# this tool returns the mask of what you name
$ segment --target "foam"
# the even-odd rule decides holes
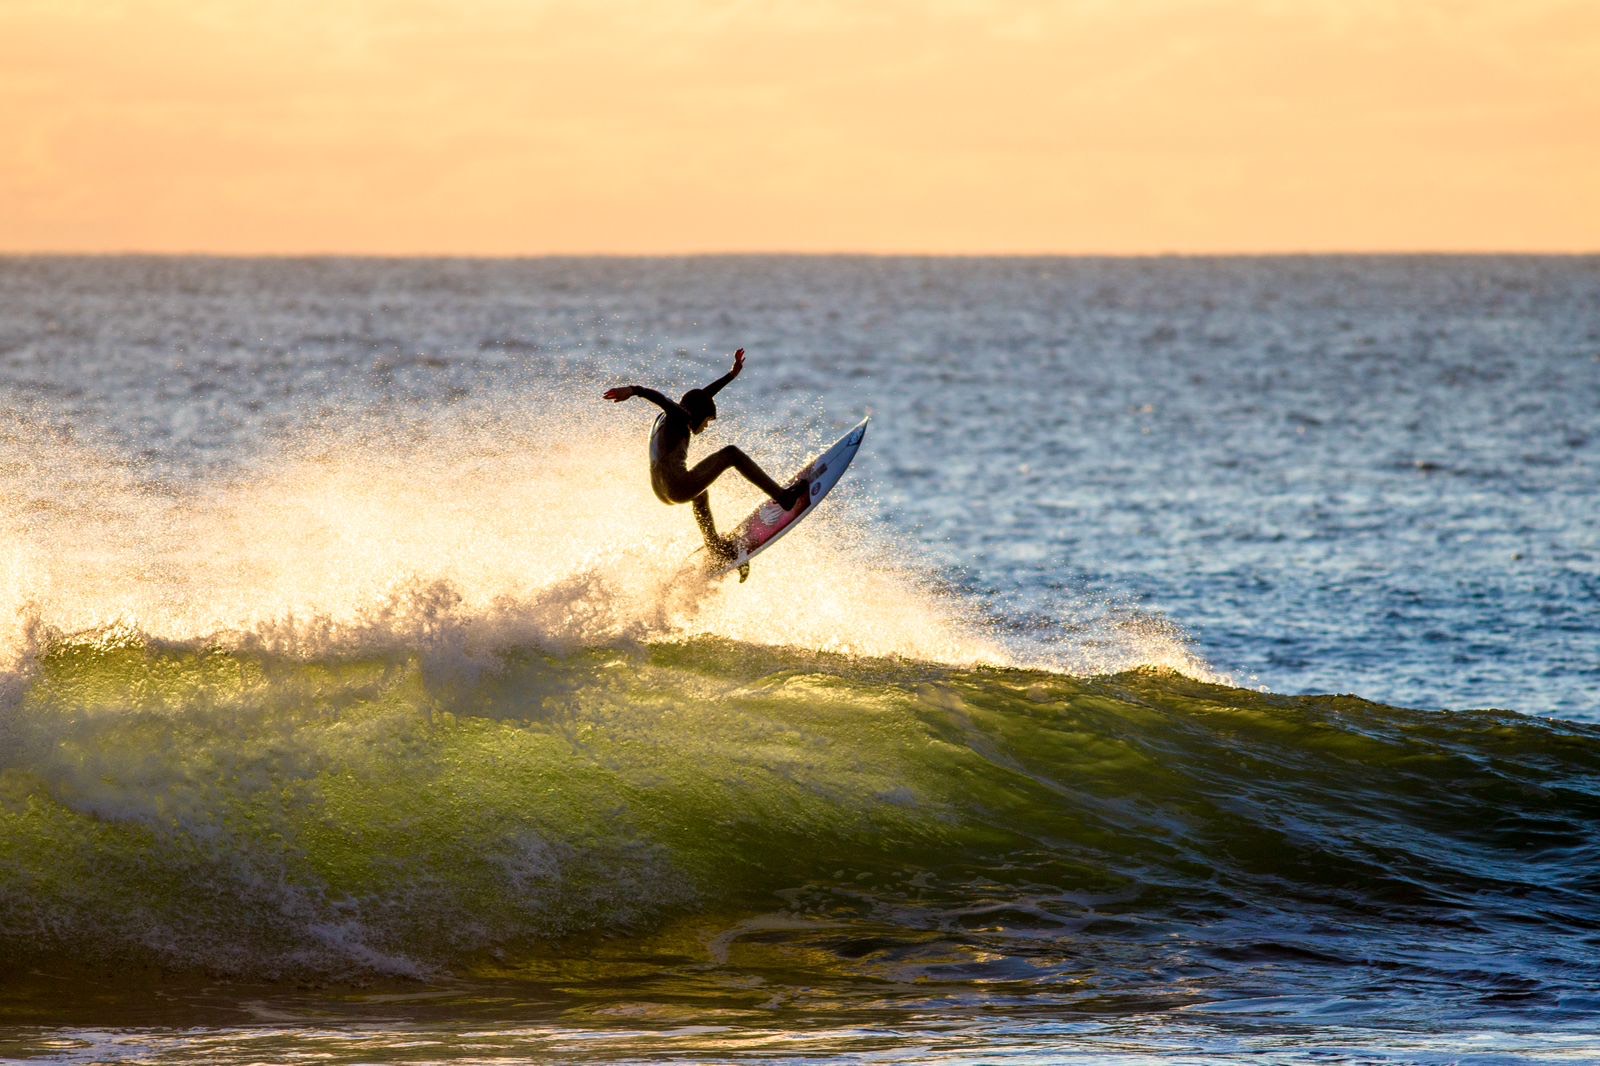
[[[15,669],[43,642],[74,635],[112,642],[125,633],[156,641],[209,643],[307,656],[398,647],[471,659],[511,644],[561,650],[602,643],[714,637],[867,656],[894,656],[959,665],[1017,665],[1096,672],[1151,662],[1209,676],[1176,633],[1103,630],[1092,641],[1026,643],[1002,635],[970,600],[943,588],[904,541],[872,520],[868,477],[854,477],[805,528],[758,562],[749,583],[704,582],[688,562],[700,540],[687,507],[664,507],[651,494],[644,465],[648,411],[610,408],[586,392],[557,397],[501,398],[491,406],[395,415],[361,412],[277,443],[240,467],[185,483],[154,475],[111,449],[13,415],[0,443],[0,660]],[[755,489],[730,475],[712,490],[717,519],[726,528],[760,501]],[[776,470],[799,465],[806,447],[792,440],[762,439],[741,426],[740,444]],[[722,444],[715,427],[696,443],[697,452]]]

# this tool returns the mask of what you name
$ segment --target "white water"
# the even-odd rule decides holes
[[[67,439],[35,423],[13,419],[0,447],[0,558],[5,574],[0,651],[14,667],[51,638],[116,639],[119,634],[307,655],[394,647],[482,660],[503,647],[529,645],[556,650],[619,641],[663,641],[703,636],[858,655],[900,657],[952,664],[1028,665],[1090,673],[1158,664],[1213,678],[1171,628],[1130,626],[1041,641],[1000,633],[969,599],[938,584],[908,539],[873,521],[862,499],[867,479],[850,477],[796,534],[757,560],[750,582],[704,581],[687,562],[699,539],[688,507],[665,507],[650,493],[644,460],[649,411],[610,408],[586,390],[531,400],[504,397],[485,410],[447,409],[405,419],[371,413],[285,441],[232,471],[180,482],[149,476],[105,447]],[[712,491],[719,522],[726,529],[761,501],[756,489],[730,473]],[[777,470],[800,465],[803,443],[743,441]],[[696,441],[696,455],[722,444],[714,429]]]

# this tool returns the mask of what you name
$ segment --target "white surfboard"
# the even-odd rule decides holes
[[[810,479],[809,494],[800,499],[792,509],[785,511],[773,500],[767,500],[726,536],[736,553],[730,558],[708,557],[705,564],[707,577],[716,577],[747,566],[750,560],[785,534],[814,509],[840,479],[861,445],[870,416],[865,418],[820,455],[814,458],[787,483],[791,485],[803,478]]]

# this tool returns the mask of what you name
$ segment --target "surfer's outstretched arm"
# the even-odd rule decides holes
[[[739,348],[735,353],[732,369],[726,374],[701,390],[712,397],[722,388],[733,380],[742,371],[745,357],[743,348]]]
[[[670,415],[677,415],[687,420],[689,419],[688,412],[679,404],[655,390],[643,386],[629,385],[606,390],[603,398],[616,402],[622,402],[636,395],[653,403]]]

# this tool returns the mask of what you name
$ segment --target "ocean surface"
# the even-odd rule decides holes
[[[417,260],[0,257],[0,1062],[1567,1063],[1600,1059],[1600,258],[1483,256],[1172,259],[772,258]],[[719,376],[742,345],[749,361],[691,456],[736,443],[780,478],[868,413],[864,446],[839,489],[739,583],[697,577],[693,517],[655,501],[644,464],[653,407],[600,400],[609,385],[647,383],[673,395]],[[761,501],[732,474],[711,491],[725,529]]]

